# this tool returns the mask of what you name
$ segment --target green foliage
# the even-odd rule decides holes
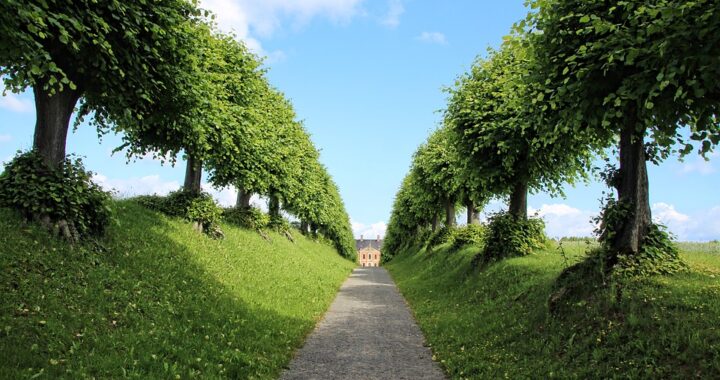
[[[624,284],[622,300],[616,301],[615,290],[607,287],[597,289],[593,298],[572,302],[559,317],[549,317],[546,302],[554,290],[556,280],[565,267],[565,260],[554,247],[548,247],[543,253],[499,261],[478,270],[471,266],[477,248],[469,247],[453,252],[450,247],[441,247],[432,256],[416,250],[400,253],[386,266],[412,310],[437,361],[446,371],[448,378],[494,379],[553,378],[563,379],[626,378],[715,378],[720,376],[720,331],[717,327],[720,323],[720,291],[717,286],[720,269],[720,255],[706,253],[708,244],[697,242],[696,253],[680,252],[690,269],[673,275],[641,279],[630,279]],[[572,264],[586,259],[586,244],[582,242],[563,242],[567,260]],[[587,278],[578,275],[573,282],[582,284]]]
[[[268,224],[268,228],[272,229],[280,233],[291,231],[290,230],[291,227],[289,222],[284,218],[279,215],[274,217],[270,216]]]
[[[613,239],[619,224],[628,219],[628,215],[631,211],[631,207],[625,202],[619,202],[609,195],[605,200],[605,204],[599,216],[594,220],[598,227],[595,232],[599,237],[602,247],[602,252],[605,256],[604,261],[613,261],[613,267],[604,269],[614,271],[616,276],[623,277],[633,276],[644,277],[659,274],[670,274],[684,269],[685,265],[680,258],[678,250],[670,235],[665,231],[663,226],[652,223],[648,226],[648,230],[637,253],[630,255],[619,252],[614,252],[610,243]]]
[[[221,241],[205,238],[181,220],[148,211],[132,200],[112,203],[119,223],[111,225],[99,244],[79,244],[72,247],[52,239],[42,229],[26,225],[9,210],[0,208],[0,235],[3,241],[0,251],[0,356],[0,379],[40,378],[210,378],[266,379],[278,377],[334,298],[338,288],[356,264],[342,258],[330,247],[299,236],[291,243],[274,232],[268,232],[272,239],[268,242],[253,231],[222,225],[227,237]]]
[[[652,141],[646,147],[655,163],[667,156],[676,143],[681,144],[680,155],[689,154],[693,149],[677,131],[689,126],[691,139],[698,142],[702,154],[708,153],[720,140],[718,115],[720,90],[715,79],[720,77],[720,58],[714,52],[720,45],[713,31],[720,27],[717,8],[713,2],[681,0],[616,2],[563,0],[538,0],[530,4],[537,10],[528,15],[529,27],[536,31],[529,36],[538,64],[535,69],[547,88],[549,112],[555,115],[559,129],[586,135],[587,144],[597,141],[609,145],[627,120],[638,119],[638,124],[633,126],[638,133],[648,127]]]
[[[459,77],[454,87],[447,90],[450,95],[445,113],[445,123],[448,127],[450,138],[458,152],[460,170],[467,187],[485,194],[485,198],[508,195],[517,186],[528,187],[533,190],[542,190],[560,194],[562,184],[584,176],[590,165],[592,152],[583,141],[556,130],[545,130],[553,126],[537,110],[543,106],[544,89],[541,82],[533,82],[533,48],[523,35],[515,35],[506,38],[500,50],[489,50],[486,59],[477,59],[468,73]]]
[[[485,240],[485,246],[482,252],[477,259],[485,262],[512,257],[529,255],[540,249],[545,247],[547,240],[544,231],[545,225],[543,220],[538,218],[522,219],[508,213],[498,213],[490,215]]]
[[[203,226],[204,230],[210,230],[210,228],[218,223],[222,214],[222,209],[215,202],[211,195],[206,193],[203,193],[198,196],[193,198],[187,207],[185,216],[188,220],[199,223]],[[174,194],[170,193],[169,198]]]
[[[223,210],[223,220],[228,223],[237,226],[253,230],[260,230],[266,228],[270,221],[269,216],[257,208],[253,207],[246,208],[227,208]]]
[[[165,197],[155,196],[157,195],[136,197],[138,203],[152,210],[158,211],[169,216],[179,217],[202,226],[204,232],[211,234],[216,233],[218,224],[224,211],[217,205],[210,194],[202,192],[198,194],[180,189],[180,190],[172,192]]]
[[[432,248],[447,242],[451,240],[453,236],[453,228],[445,226],[439,228],[435,231],[430,234],[427,239],[424,246],[431,250]]]
[[[451,241],[450,250],[458,250],[467,245],[473,245],[478,246],[484,244],[487,230],[485,226],[477,224],[471,224],[459,227],[453,229],[451,238],[448,240]]]
[[[109,207],[110,196],[91,180],[92,173],[85,170],[80,159],[67,158],[57,169],[48,167],[36,151],[31,151],[24,153],[18,153],[14,159],[5,166],[5,170],[0,176],[0,206],[12,208],[19,211],[26,219],[39,221],[70,239],[97,237],[103,234],[111,219],[111,211]]]
[[[133,127],[125,121],[141,119],[161,96],[165,88],[173,83],[184,67],[179,64],[197,54],[193,48],[197,42],[189,31],[201,13],[195,3],[184,0],[164,0],[149,2],[100,2],[89,0],[30,1],[10,0],[0,3],[0,73],[6,88],[16,92],[32,87],[43,92],[76,91],[83,99],[79,114],[81,116],[94,114],[93,122],[101,130],[115,129],[128,131]],[[153,126],[157,132],[175,126],[158,124]]]
[[[647,233],[644,238],[639,253],[632,255],[619,255],[616,271],[616,275],[622,277],[647,277],[659,274],[670,274],[687,269],[687,265],[681,260],[678,248],[661,225],[651,224]]]

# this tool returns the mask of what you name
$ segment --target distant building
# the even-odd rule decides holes
[[[378,235],[376,240],[365,240],[361,234],[361,239],[356,239],[356,247],[359,265],[363,267],[376,267],[380,266],[381,258],[381,250],[383,242]]]

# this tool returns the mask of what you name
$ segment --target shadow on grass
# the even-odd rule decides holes
[[[132,204],[121,203],[116,213],[123,225],[112,227],[101,244],[105,250],[92,249],[85,246],[71,248],[32,226],[25,226],[9,210],[0,210],[0,233],[2,240],[0,255],[0,353],[0,378],[56,377],[143,378],[187,378],[191,377],[264,378],[275,377],[315,322],[311,319],[289,318],[240,299],[210,275],[198,262],[188,247],[171,238],[188,232],[167,220]]]

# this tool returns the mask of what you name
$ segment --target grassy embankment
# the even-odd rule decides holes
[[[73,248],[31,225],[22,225],[21,220],[8,210],[0,210],[0,378],[193,378],[275,378],[331,302],[338,288],[354,266],[326,245],[311,241],[297,234],[295,245],[280,235],[270,233],[271,242],[263,240],[257,233],[224,225],[225,241],[215,241],[193,231],[189,224],[148,211],[132,201],[114,202],[116,221],[98,247],[81,246]]]
[[[480,247],[467,247],[452,253],[445,244],[432,251],[407,252],[395,258],[387,267],[411,306],[436,358],[452,378],[720,378],[720,244],[680,244],[682,256],[691,269],[687,272],[665,277],[658,277],[624,284],[622,299],[617,303],[609,290],[591,302],[580,301],[565,315],[552,317],[548,311],[547,302],[554,280],[565,267],[582,259],[586,248],[584,242],[564,243],[565,259],[555,245],[533,256],[509,259],[480,269],[471,269],[470,261]]]

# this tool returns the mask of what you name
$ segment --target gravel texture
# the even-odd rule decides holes
[[[444,375],[437,363],[433,362],[430,349],[423,345],[424,339],[404,300],[386,270],[382,268],[358,268],[343,285],[328,311],[291,363],[288,369],[281,375],[282,379],[445,379]]]

